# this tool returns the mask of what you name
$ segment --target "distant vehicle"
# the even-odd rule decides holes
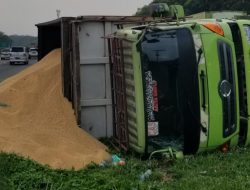
[[[0,55],[0,59],[3,60],[9,60],[10,58],[10,49],[8,48],[4,48],[6,49],[2,49]]]
[[[33,58],[37,58],[38,54],[37,48],[30,48],[29,51],[29,59]]]
[[[28,60],[29,56],[28,52],[28,48],[27,48],[23,46],[14,46],[16,47],[12,47],[10,51],[10,65],[14,64],[15,63],[19,63],[28,64]]]

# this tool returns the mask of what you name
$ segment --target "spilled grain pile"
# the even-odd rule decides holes
[[[31,158],[43,164],[47,164],[54,168],[74,168],[78,169],[92,162],[98,163],[108,158],[109,154],[105,151],[106,147],[98,141],[93,138],[81,129],[77,127],[73,111],[69,102],[62,96],[61,87],[61,66],[60,62],[61,54],[59,49],[53,51],[38,63],[25,70],[17,75],[6,80],[0,84],[0,151],[9,152],[14,152],[23,156]]]

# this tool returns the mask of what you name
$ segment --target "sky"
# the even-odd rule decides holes
[[[35,24],[49,21],[57,18],[57,14],[56,10],[60,10],[60,16],[69,16],[92,15],[120,15],[125,16],[134,14],[136,10],[146,4],[148,4],[153,0],[0,0],[0,31],[1,31],[8,35],[16,34],[21,35],[28,35],[37,36],[37,29]]]

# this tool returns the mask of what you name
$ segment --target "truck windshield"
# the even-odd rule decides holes
[[[22,47],[12,47],[11,50],[11,52],[25,52],[24,48]]]
[[[141,55],[144,80],[144,94],[146,113],[145,117],[146,117],[148,132],[148,146],[159,148],[160,147],[165,148],[170,146],[184,150],[185,153],[193,153],[197,151],[199,145],[200,123],[200,110],[198,84],[198,65],[196,59],[195,49],[192,35],[189,29],[185,28],[180,29],[163,31],[154,31],[146,33],[141,43]]]

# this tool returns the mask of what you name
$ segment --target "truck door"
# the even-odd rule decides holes
[[[240,93],[240,101],[241,101],[243,105],[247,105],[245,110],[246,111],[242,110],[241,114],[244,114],[244,117],[242,117],[241,125],[241,132],[244,139],[244,144],[246,145],[250,144],[250,93],[250,21],[246,20],[239,20],[237,22],[240,32],[242,43],[242,56],[237,59],[241,59],[242,63],[241,69],[241,73],[238,70],[238,75],[241,74],[245,81],[244,82],[244,88],[239,90],[243,91],[241,92]],[[239,60],[238,64],[240,64],[240,60]],[[242,126],[244,126],[246,127],[242,127]]]

